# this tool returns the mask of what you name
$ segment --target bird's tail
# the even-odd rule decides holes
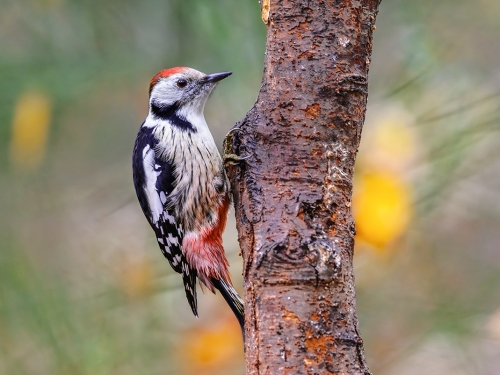
[[[242,333],[244,338],[244,303],[242,299],[235,290],[226,280],[222,279],[216,279],[214,278],[211,280],[215,288],[219,290],[222,295],[235,315],[241,327]]]

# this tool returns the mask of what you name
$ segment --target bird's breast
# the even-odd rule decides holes
[[[190,133],[186,132],[172,132],[172,129],[165,129],[161,134],[163,138],[160,138],[161,150],[165,150],[161,157],[173,164],[175,179],[174,188],[169,197],[169,204],[178,220],[181,221],[185,231],[197,231],[214,225],[218,222],[219,208],[228,196],[228,186],[221,157],[211,134],[203,132]]]

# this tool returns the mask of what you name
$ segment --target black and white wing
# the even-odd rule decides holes
[[[158,142],[152,133],[153,129],[141,125],[136,141],[133,154],[133,164],[134,184],[141,208],[154,231],[160,248],[163,254],[175,271],[182,274],[187,299],[195,316],[197,316],[196,277],[196,271],[190,267],[182,251],[183,229],[181,225],[175,218],[172,211],[166,208],[168,198],[173,189],[173,184],[175,180],[173,166],[168,162],[157,157],[155,150]]]

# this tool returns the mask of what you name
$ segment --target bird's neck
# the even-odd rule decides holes
[[[144,126],[148,127],[165,126],[169,125],[182,131],[187,131],[193,133],[199,132],[203,133],[207,132],[210,133],[204,117],[204,104],[190,105],[189,104],[180,106],[176,103],[167,105],[155,102],[150,102],[149,114]]]

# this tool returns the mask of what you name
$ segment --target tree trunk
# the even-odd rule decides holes
[[[358,331],[352,262],[355,228],[351,213],[352,180],[354,163],[363,125],[367,99],[367,78],[372,45],[372,37],[379,0],[264,0],[262,4],[262,16],[268,27],[265,65],[262,85],[257,102],[226,140],[226,151],[249,158],[227,169],[233,189],[240,244],[244,259],[246,353],[247,374],[370,374],[365,361],[363,343]]]

